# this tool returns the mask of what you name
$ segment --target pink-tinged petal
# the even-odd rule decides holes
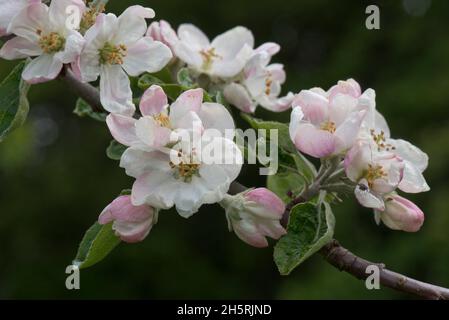
[[[248,244],[257,248],[263,248],[268,247],[268,242],[265,237],[265,236],[260,233],[256,226],[245,220],[241,220],[239,221],[233,221],[232,225],[235,233],[240,239]]]
[[[143,37],[147,30],[147,24],[145,19],[153,18],[155,16],[155,12],[152,9],[143,7],[139,5],[134,5],[127,8],[118,18],[118,29],[116,34],[114,38],[114,42],[124,44],[126,45],[131,44],[137,41]]]
[[[167,145],[170,141],[171,130],[167,128],[161,126],[151,117],[142,117],[137,121],[136,126],[136,133],[140,140],[144,143],[151,148],[158,148]]]
[[[366,180],[362,180],[356,187],[356,188],[354,192],[356,198],[361,205],[367,208],[371,208],[380,210],[384,210],[385,206],[384,202],[381,198],[374,194],[370,191],[367,183]]]
[[[299,107],[295,107],[297,108],[293,108],[291,115],[289,127],[289,132],[290,138],[293,142],[294,141],[296,136],[297,131],[300,125],[304,123],[303,118],[304,120],[304,115],[301,108]]]
[[[31,42],[38,43],[40,36],[38,35],[38,31],[45,33],[49,30],[49,26],[48,7],[40,2],[33,2],[20,11],[13,19],[10,24],[8,28],[7,32],[25,38]]]
[[[42,54],[42,49],[36,44],[30,41],[25,38],[19,37],[14,37],[5,43],[0,50],[0,57],[7,60],[12,60],[21,59],[29,57],[38,56]]]
[[[345,171],[347,176],[350,180],[354,182],[358,182],[364,173],[367,169],[369,164],[372,162],[373,156],[372,157],[373,152],[370,145],[361,141],[359,141],[352,147],[346,155],[344,161]]]
[[[282,217],[286,209],[284,202],[275,194],[271,191],[265,188],[257,188],[245,193],[244,196],[247,200],[252,201],[265,208],[269,211],[277,215],[277,217]]]
[[[350,96],[346,95],[339,94],[330,102],[329,111],[329,117],[330,121],[334,122],[337,127],[341,125],[348,117],[352,112],[361,111],[363,110],[357,108],[358,100]]]
[[[147,172],[153,171],[164,172],[169,172],[171,169],[169,162],[170,160],[168,155],[158,151],[146,151],[139,148],[134,147],[130,147],[124,152],[120,161],[120,167],[125,169],[127,175],[136,178],[142,175]]]
[[[198,113],[201,109],[203,98],[204,92],[203,94],[203,89],[199,88],[197,89],[193,89],[183,92],[177,99],[170,107],[170,123],[175,127],[177,127],[176,123],[178,123],[186,115],[192,111],[193,112]]]
[[[275,112],[282,112],[289,109],[295,96],[293,93],[289,92],[286,96],[279,98],[267,98],[259,101],[262,107],[268,110]]]
[[[211,47],[215,48],[217,54],[221,56],[225,60],[232,59],[236,57],[239,53],[245,46],[254,47],[254,38],[252,32],[244,27],[238,26],[216,37],[211,43]]]
[[[267,67],[267,71],[270,73],[272,80],[279,82],[281,84],[283,84],[286,80],[286,73],[284,69],[284,65],[282,64],[272,64]]]
[[[77,24],[71,25],[70,26],[72,30],[78,30],[80,21],[76,21],[76,19],[69,21],[68,20],[70,14],[73,14],[72,8],[77,8],[80,19],[87,8],[83,0],[52,0],[49,6],[49,20],[53,28],[57,30],[64,30],[69,28],[68,22]]]
[[[210,43],[208,37],[199,29],[195,26],[191,24],[181,24],[178,29],[178,36],[180,40],[188,45],[192,50],[199,51],[208,47]]]
[[[345,151],[352,147],[357,137],[361,127],[361,124],[366,114],[366,111],[359,111],[351,113],[337,129],[335,132],[335,136],[338,138],[337,143],[336,152],[340,153]]]
[[[253,101],[248,92],[242,85],[235,83],[231,83],[225,87],[224,92],[224,96],[227,101],[242,111],[246,113],[254,113],[255,109],[256,109],[256,105]]]
[[[153,73],[162,70],[172,58],[172,54],[170,49],[162,43],[157,41],[153,41],[150,37],[145,37],[132,44],[127,49],[127,54],[124,60],[123,67],[130,76],[138,76],[145,72]]]
[[[395,148],[394,153],[402,159],[412,164],[418,171],[422,172],[426,169],[428,165],[429,159],[428,155],[418,148],[409,142],[401,139],[395,140],[391,139],[387,141]]]
[[[145,91],[141,99],[139,107],[142,115],[147,116],[152,116],[160,114],[165,108],[168,104],[168,99],[164,91],[161,87],[156,85],[153,85]]]
[[[147,205],[137,206],[132,205],[130,196],[120,196],[104,209],[99,218],[99,223],[102,224],[113,222],[112,228],[121,239],[126,242],[133,243],[142,241],[149,233],[154,223],[155,215],[154,209]]]
[[[200,69],[203,64],[203,58],[199,50],[192,49],[188,42],[178,41],[180,42],[177,42],[173,49],[174,51],[174,55],[187,64],[196,68],[196,69]]]
[[[295,146],[302,152],[316,158],[321,158],[326,157],[331,155],[335,152],[337,145],[336,140],[334,135],[327,131],[321,130],[316,128],[310,124],[300,124],[297,129],[295,138],[294,139]]]
[[[303,90],[295,97],[292,103],[293,108],[297,107],[301,107],[302,111],[304,114],[304,119],[307,120],[316,125],[320,124],[328,118],[329,112],[329,102],[326,98],[319,94],[313,91],[309,90]]]
[[[132,146],[138,144],[140,142],[136,134],[136,130],[135,125],[137,120],[131,117],[118,114],[110,113],[106,119],[106,122],[111,133],[115,140],[122,144],[126,146]]]
[[[269,42],[268,42],[261,45],[257,48],[255,50],[255,54],[264,52],[270,56],[273,56],[279,52],[280,50],[280,45],[278,45],[277,43]]]
[[[63,63],[55,59],[53,55],[43,54],[30,62],[25,68],[22,74],[22,78],[27,82],[31,84],[43,83],[48,81],[53,80],[59,75],[63,67]]]
[[[416,232],[420,229],[423,224],[425,219],[424,214],[421,209],[412,202],[398,195],[395,195],[386,200],[386,207],[384,212],[381,212],[380,217],[383,223],[388,227],[394,230],[402,230],[408,232]]]
[[[359,84],[353,79],[349,79],[345,81],[338,81],[338,84],[334,86],[330,89],[328,93],[329,95],[329,100],[331,100],[336,96],[339,94],[348,95],[352,97],[357,98],[361,96],[361,89]]]
[[[7,30],[10,23],[15,16],[25,7],[29,4],[35,2],[40,2],[40,0],[0,0],[0,8],[1,6],[0,15],[0,36],[4,36],[8,34]]]
[[[169,23],[164,20],[159,21],[151,23],[147,32],[147,36],[151,37],[153,40],[162,42],[166,45],[173,51],[175,46],[179,40],[177,35]]]
[[[103,107],[108,111],[112,113],[116,113],[130,116],[134,114],[135,108],[132,98],[132,93],[129,78],[120,65],[102,65],[101,69],[100,90],[100,97]]]

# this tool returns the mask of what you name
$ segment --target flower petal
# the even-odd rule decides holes
[[[367,208],[371,208],[376,209],[383,211],[385,209],[385,205],[383,200],[377,196],[370,192],[370,191],[367,185],[366,181],[362,181],[362,182],[358,184],[354,192],[356,198],[361,205]]]
[[[22,78],[29,83],[34,84],[45,82],[55,79],[61,71],[63,67],[63,63],[55,59],[53,55],[43,54],[30,62],[25,68],[22,74]]]
[[[215,48],[217,54],[224,60],[234,59],[245,46],[254,47],[254,37],[251,31],[244,27],[238,26],[216,37],[211,43],[211,47]]]
[[[237,83],[231,83],[225,87],[224,92],[225,99],[230,103],[242,111],[246,113],[254,113],[257,106],[253,101],[249,95],[248,91],[241,85]]]
[[[302,111],[304,115],[304,119],[309,121],[313,124],[318,125],[327,119],[329,113],[328,100],[321,95],[311,90],[303,90],[295,97],[292,103],[293,108],[297,107],[301,107]]]
[[[48,7],[42,3],[38,2],[34,2],[29,5],[20,11],[13,19],[10,24],[8,28],[8,33],[12,33],[18,36],[25,38],[31,42],[38,43],[40,37],[38,31],[45,33],[49,30],[50,26],[49,27]]]
[[[150,37],[144,37],[129,46],[127,50],[127,55],[124,59],[123,67],[130,76],[138,76],[145,72],[153,73],[162,70],[172,58],[172,54],[170,49],[162,43],[157,41],[153,41]]]
[[[168,99],[164,91],[161,87],[156,85],[153,85],[145,91],[141,99],[139,107],[142,115],[147,116],[152,116],[160,114],[168,104]]]
[[[108,127],[111,133],[115,140],[122,144],[126,146],[131,146],[136,145],[140,143],[140,141],[137,136],[135,127],[137,120],[131,117],[112,113],[107,116],[106,121]]]
[[[411,163],[405,160],[405,165],[401,182],[399,184],[399,189],[405,192],[410,193],[417,193],[426,192],[430,190],[430,188],[425,179],[421,171],[415,166]]]
[[[351,113],[337,129],[335,132],[335,136],[338,137],[337,142],[336,152],[343,152],[349,149],[354,143],[360,130],[362,122],[366,114],[366,110]]]
[[[77,7],[80,19],[82,18],[82,16],[86,9],[86,6],[83,0],[52,0],[49,6],[49,21],[52,27],[56,30],[66,30],[64,29],[78,30],[80,21],[73,20],[74,25],[69,25],[67,24],[70,11],[68,13],[68,9],[72,6]]]
[[[199,88],[197,89],[193,89],[183,92],[177,99],[170,107],[170,122],[175,128],[178,127],[177,123],[187,114],[192,111],[196,113],[200,111],[202,104],[203,98],[204,92],[203,94],[203,89]]]
[[[300,151],[309,155],[316,158],[322,158],[331,155],[335,152],[337,146],[337,142],[334,135],[327,131],[321,130],[316,128],[311,124],[299,124],[294,141],[295,145]]]
[[[6,42],[0,50],[0,57],[7,60],[12,60],[21,59],[29,57],[38,56],[42,54],[42,49],[36,44],[30,41],[25,38],[19,37],[14,37]]]
[[[127,8],[118,18],[118,29],[115,35],[114,39],[114,43],[118,44],[122,44],[126,45],[131,44],[137,41],[143,37],[147,30],[147,24],[145,19],[153,18],[155,14],[154,10],[138,5],[134,5]]]
[[[188,45],[191,50],[198,51],[207,48],[210,44],[208,37],[198,28],[191,24],[181,24],[178,29],[178,36],[180,40]]]
[[[102,105],[107,111],[130,116],[134,114],[135,110],[135,107],[132,100],[132,93],[129,78],[120,65],[102,65],[101,68],[100,91],[100,96]]]
[[[216,103],[203,103],[201,108],[199,112],[197,113],[203,125],[204,129],[213,129],[218,130],[224,135],[226,130],[234,130],[235,128],[234,120],[229,112],[223,105]]]

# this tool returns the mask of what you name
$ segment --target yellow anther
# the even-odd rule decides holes
[[[40,35],[39,44],[40,48],[44,51],[43,52],[48,54],[58,52],[62,50],[63,50],[65,43],[65,39],[57,33],[56,32],[52,32],[48,34],[44,35],[42,34],[42,30],[37,30],[37,34]]]

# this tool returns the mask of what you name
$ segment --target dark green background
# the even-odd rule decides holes
[[[32,109],[27,124],[0,145],[0,298],[274,298],[278,299],[359,298],[410,298],[390,290],[368,291],[362,282],[331,267],[318,256],[313,257],[287,277],[280,277],[272,260],[272,248],[254,250],[227,231],[225,217],[217,206],[207,206],[187,221],[172,212],[163,212],[158,223],[144,243],[133,245],[121,245],[104,262],[81,273],[81,290],[71,292],[65,289],[65,269],[75,254],[79,240],[101,211],[122,189],[130,186],[132,182],[114,161],[107,159],[104,151],[111,138],[106,127],[100,123],[76,117],[72,112],[76,97],[61,83],[55,82],[32,87],[30,97]],[[193,22],[212,37],[236,25],[245,25],[253,31],[258,45],[268,40],[282,44],[282,51],[274,60],[284,63],[289,76],[285,88],[295,92],[315,86],[327,88],[340,79],[355,77],[365,88],[372,87],[377,91],[378,109],[386,115],[394,136],[410,140],[429,154],[431,160],[426,176],[433,191],[411,197],[426,213],[426,223],[418,234],[407,234],[376,226],[371,211],[358,206],[352,198],[334,208],[337,219],[336,238],[357,254],[419,279],[449,286],[449,193],[447,160],[449,156],[449,1],[398,0],[378,2],[381,12],[381,30],[371,32],[365,28],[365,7],[372,2],[358,1],[247,1],[237,0],[215,1],[183,0],[123,1],[111,0],[110,9],[118,14],[129,4],[136,3],[152,7],[160,18],[168,20],[175,26],[184,22]],[[263,185],[263,179],[255,176],[256,167],[245,168],[240,180],[247,185]],[[404,2],[422,5],[431,2],[429,10],[405,10]],[[5,77],[14,64],[0,61],[0,75]],[[258,115],[288,121],[288,114],[274,115],[258,110]]]

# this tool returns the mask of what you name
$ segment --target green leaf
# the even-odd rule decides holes
[[[138,79],[138,87],[141,89],[145,90],[152,86],[153,85],[159,85],[163,84],[163,81],[153,75],[147,73],[143,75]]]
[[[18,64],[12,71],[0,84],[0,143],[9,134],[14,130],[21,126],[25,122],[29,109],[29,104],[27,98],[27,94],[30,86],[26,82],[22,80],[22,72],[26,64],[25,61]]]
[[[295,268],[315,253],[332,240],[334,232],[335,222],[335,218],[329,205],[324,202],[320,210],[314,205],[310,203],[297,204],[291,211],[288,227],[288,233],[279,240],[274,249],[274,259],[281,274],[286,276]]]
[[[75,108],[73,112],[80,117],[88,117],[97,121],[104,122],[106,121],[107,113],[93,111],[92,107],[86,102],[83,99],[79,98],[76,103],[76,104]]]
[[[114,160],[120,160],[122,155],[127,148],[127,147],[121,144],[115,140],[112,140],[106,151],[107,156],[111,159]]]
[[[87,268],[96,264],[105,258],[121,241],[115,234],[112,228],[112,223],[104,225],[100,225],[97,221],[85,234],[80,244],[75,260],[73,261],[73,265],[77,266],[81,269]]]
[[[303,178],[298,174],[291,172],[286,171],[286,172],[279,173],[275,175],[267,176],[267,188],[273,192],[277,195],[286,203],[292,200],[288,195],[289,192],[292,192],[294,194],[299,194],[303,190],[305,182]]]
[[[131,189],[125,189],[121,191],[120,196],[122,196],[131,195],[132,191]]]
[[[177,80],[180,85],[187,88],[193,88],[195,84],[194,80],[191,78],[189,70],[187,68],[184,68],[180,69],[177,75]]]

